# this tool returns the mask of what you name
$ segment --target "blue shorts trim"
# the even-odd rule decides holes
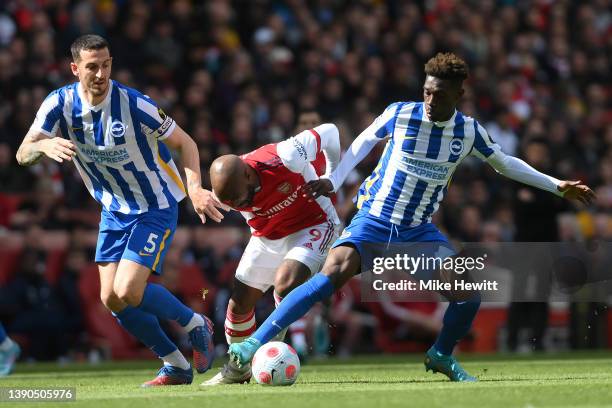
[[[440,232],[435,225],[431,223],[427,223],[414,227],[409,227],[393,224],[389,221],[379,218],[363,212],[358,212],[354,217],[350,224],[346,227],[338,239],[333,243],[332,248],[342,245],[351,244],[356,247],[359,253],[363,253],[363,244],[385,244],[415,242],[441,242],[450,245],[447,237]]]
[[[164,259],[172,240],[177,225],[178,211],[178,206],[174,205],[168,208],[159,210],[152,210],[142,214],[130,215],[102,210],[95,260],[97,262],[117,262],[124,258],[148,267],[156,274],[161,274]]]

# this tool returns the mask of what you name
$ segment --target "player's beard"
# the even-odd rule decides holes
[[[95,96],[99,96],[103,95],[106,91],[108,86],[108,80],[104,80],[101,84],[95,84],[95,81],[92,81],[90,86],[89,89],[90,93]]]
[[[249,186],[251,185],[247,186],[248,194],[247,196],[248,206],[252,206],[253,200],[256,193],[256,187],[254,186]]]

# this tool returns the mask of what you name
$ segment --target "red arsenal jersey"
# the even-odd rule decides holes
[[[258,175],[261,189],[255,193],[251,207],[237,208],[245,216],[254,236],[259,236],[271,239],[279,239],[308,227],[322,223],[330,218],[334,224],[338,222],[334,207],[329,198],[325,197],[320,197],[315,200],[310,197],[303,197],[302,186],[311,180],[325,173],[326,159],[320,147],[320,137],[315,131],[309,131],[300,136],[317,139],[317,154],[308,161],[306,149],[302,150],[303,146],[297,136],[281,143],[269,144],[242,156],[242,160],[254,169]],[[294,161],[306,161],[310,162],[316,175],[309,176],[307,171],[297,172],[289,168],[295,168]],[[292,143],[291,154],[286,154],[287,148],[280,149],[279,144],[288,142]]]

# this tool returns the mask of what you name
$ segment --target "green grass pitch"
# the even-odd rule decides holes
[[[154,361],[142,362],[119,362],[96,365],[74,365],[58,366],[54,364],[19,365],[12,376],[0,379],[0,387],[52,387],[73,386],[77,388],[76,402],[52,403],[12,403],[0,402],[0,408],[9,407],[39,406],[136,408],[155,407],[288,408],[338,407],[342,408],[431,407],[455,408],[514,407],[527,408],[550,407],[612,407],[612,352],[546,355],[462,355],[459,359],[469,372],[478,376],[481,382],[470,384],[451,383],[441,374],[425,373],[420,355],[389,355],[358,357],[347,360],[332,359],[311,363],[303,367],[297,383],[290,387],[266,387],[255,384],[223,386],[211,388],[198,386],[202,381],[211,377],[217,372],[217,366],[204,375],[196,375],[193,385],[146,389],[139,388],[139,384],[153,377],[158,367]]]

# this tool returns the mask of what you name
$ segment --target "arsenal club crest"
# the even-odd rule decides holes
[[[277,191],[278,191],[284,194],[288,194],[291,192],[292,186],[289,182],[284,182],[278,186]]]

